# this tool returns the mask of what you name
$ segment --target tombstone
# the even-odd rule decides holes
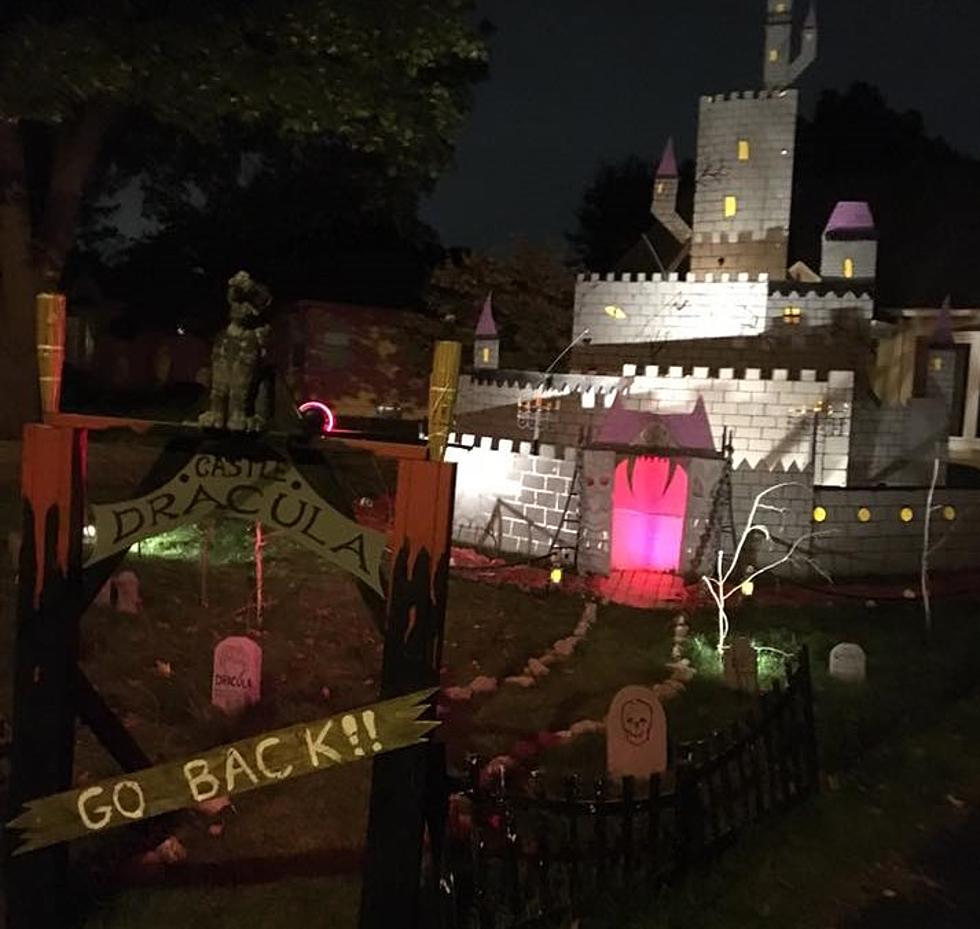
[[[849,683],[863,683],[866,676],[866,655],[861,646],[853,643],[840,643],[831,650],[829,658],[829,673],[832,678]]]
[[[101,607],[112,607],[116,593],[114,578],[109,578],[99,591],[94,601],[95,605]]]
[[[633,777],[642,778],[665,771],[667,766],[667,726],[664,711],[655,693],[648,687],[632,685],[620,690],[613,698],[606,720],[607,771],[611,778]]]
[[[730,646],[725,650],[723,658],[723,666],[724,680],[727,686],[733,689],[753,694],[758,693],[758,665],[757,654],[749,638],[742,636],[737,636],[732,639]]]
[[[215,646],[213,662],[212,704],[231,716],[260,701],[261,688],[262,649],[251,637],[233,636],[222,640]]]
[[[139,581],[137,575],[131,571],[122,571],[113,579],[115,592],[115,607],[118,612],[137,615],[141,612],[142,604],[139,589]]]

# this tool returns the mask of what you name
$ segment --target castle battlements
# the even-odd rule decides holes
[[[603,273],[577,274],[577,283],[663,283],[667,282],[706,283],[761,283],[770,281],[769,273],[764,272],[752,275],[746,272],[731,273],[727,272],[689,272],[681,276],[677,272],[662,273]]]
[[[795,99],[798,95],[798,91],[794,89],[784,89],[780,90],[752,90],[731,92],[711,95],[701,95],[699,99],[701,105],[707,105],[725,103],[740,100]]]

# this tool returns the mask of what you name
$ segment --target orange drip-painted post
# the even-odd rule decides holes
[[[16,639],[14,653],[14,701],[9,800],[11,816],[16,815],[26,801],[67,790],[72,783],[76,706],[75,688],[78,647],[78,613],[76,605],[82,595],[81,553],[86,444],[86,431],[32,424],[24,428],[22,458],[23,537],[20,557]],[[68,924],[68,846],[62,845],[6,860],[4,870],[7,886],[8,929],[57,929]]]
[[[393,562],[389,592],[382,671],[381,699],[439,685],[445,621],[456,466],[442,461],[446,437],[453,414],[459,366],[459,346],[452,343],[437,344],[430,392],[430,461],[400,460],[392,539]],[[445,752],[443,744],[432,742],[378,757],[374,761],[360,917],[360,929],[416,929],[420,916],[420,880],[425,832],[428,828],[432,854],[438,855],[445,826]],[[434,717],[434,703],[429,712]]]

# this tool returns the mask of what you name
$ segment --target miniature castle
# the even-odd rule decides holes
[[[668,140],[653,183],[650,230],[613,273],[578,275],[567,374],[500,369],[501,351],[489,297],[477,323],[472,373],[462,378],[449,457],[458,463],[455,540],[533,557],[570,558],[585,572],[656,570],[695,575],[709,570],[719,546],[729,552],[758,491],[784,482],[767,521],[777,553],[808,532],[834,531],[807,544],[804,552],[838,575],[892,574],[914,569],[921,554],[923,500],[936,458],[945,461],[957,363],[945,313],[926,340],[915,396],[894,397],[881,387],[888,370],[876,361],[894,340],[894,326],[876,318],[875,289],[878,237],[870,204],[842,200],[826,220],[818,272],[788,255],[798,97],[792,84],[817,56],[817,23],[813,7],[794,38],[791,0],[768,0],[762,89],[700,98],[693,225],[677,214],[678,173],[673,143]],[[946,548],[944,567],[965,567],[980,549],[980,529],[971,551],[971,526],[956,522],[959,508],[973,505],[974,491],[946,489],[943,462],[938,497],[947,529],[962,541]]]

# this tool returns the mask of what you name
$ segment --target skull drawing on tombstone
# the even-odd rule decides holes
[[[621,723],[628,742],[634,745],[640,745],[649,740],[653,713],[653,708],[651,704],[642,700],[633,699],[626,701],[623,705],[621,713]]]

